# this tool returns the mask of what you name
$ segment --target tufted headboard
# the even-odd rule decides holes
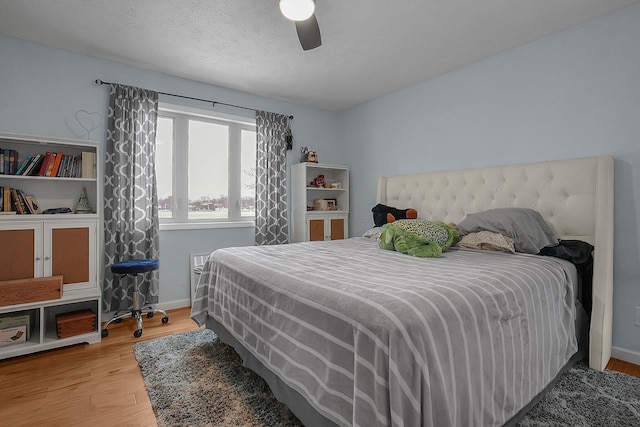
[[[613,250],[613,158],[609,156],[594,157],[451,171],[424,173],[400,176],[381,177],[378,182],[377,202],[401,209],[410,208],[417,209],[419,218],[459,223],[467,214],[500,207],[518,207],[536,209],[562,239],[576,239],[586,241],[594,245],[593,305],[590,332],[589,364],[592,368],[602,370],[608,362],[611,354],[612,328]]]

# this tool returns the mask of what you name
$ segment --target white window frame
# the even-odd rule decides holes
[[[173,218],[159,218],[160,230],[255,227],[255,216],[241,216],[241,130],[257,131],[255,119],[160,102],[158,116],[173,119],[173,144],[172,148],[173,158],[172,170]],[[229,166],[228,196],[229,200],[228,218],[188,219],[188,191],[189,187],[188,176],[188,122],[191,118],[205,122],[229,126],[228,156]]]

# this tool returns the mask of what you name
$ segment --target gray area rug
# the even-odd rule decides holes
[[[241,360],[233,348],[220,342],[211,330],[199,330],[137,343],[134,349],[159,426],[302,426],[297,418],[284,405],[277,401],[264,381],[250,370],[243,367]],[[565,373],[558,382],[536,406],[529,411],[519,425],[540,427],[545,426],[640,426],[640,379],[612,371],[597,372],[579,364]]]

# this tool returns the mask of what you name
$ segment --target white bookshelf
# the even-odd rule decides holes
[[[90,177],[49,177],[0,174],[0,187],[18,189],[23,193],[35,196],[41,210],[64,207],[74,210],[82,192],[86,191],[93,212],[78,214],[26,214],[0,215],[0,282],[11,280],[63,275],[62,297],[57,299],[9,305],[0,305],[0,317],[23,312],[30,313],[34,319],[29,341],[0,346],[0,359],[41,351],[84,342],[95,343],[100,341],[101,301],[101,291],[98,268],[100,264],[98,251],[100,223],[102,205],[99,195],[100,188],[97,176],[101,176],[101,163],[98,159]],[[85,152],[93,153],[97,158],[99,154],[99,143],[91,141],[0,133],[0,148],[15,150],[18,154],[18,166],[29,156],[51,152],[80,156]],[[96,314],[96,324],[93,331],[59,340],[56,333],[56,315],[89,308]]]
[[[346,166],[312,163],[298,163],[292,166],[292,198],[293,212],[292,235],[291,242],[298,242],[316,240],[330,240],[348,238],[349,196],[349,170]],[[328,200],[335,201],[335,209],[329,210],[314,210],[316,200]],[[339,188],[330,185],[319,187],[312,185],[312,181],[322,174],[326,183],[339,184]]]

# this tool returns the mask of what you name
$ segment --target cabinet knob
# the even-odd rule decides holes
[[[41,257],[35,257],[35,261],[40,261],[41,259]]]
[[[46,261],[50,260],[50,258],[51,257],[47,256],[45,258]]]

